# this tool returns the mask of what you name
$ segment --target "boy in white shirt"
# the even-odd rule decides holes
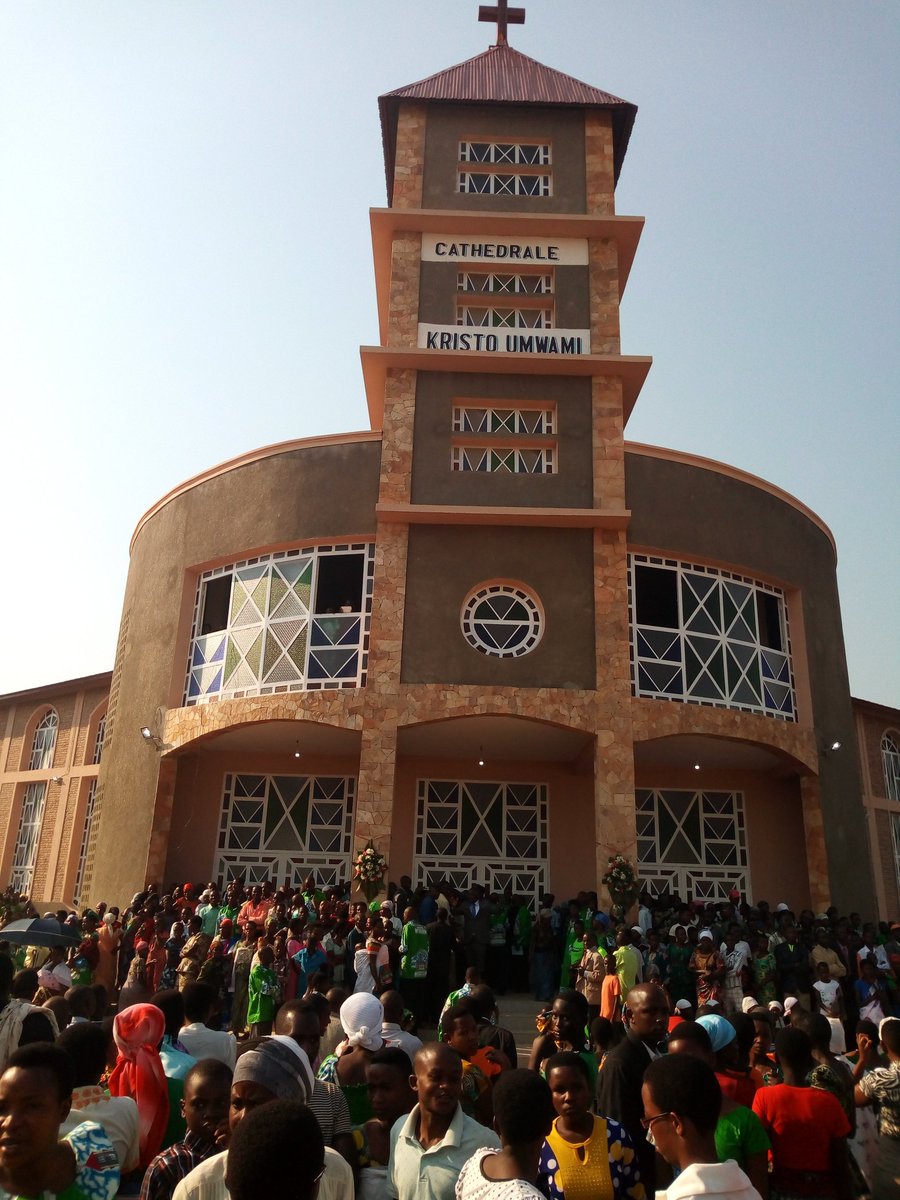
[[[674,1054],[660,1057],[652,1061],[645,1072],[641,1096],[645,1115],[642,1121],[648,1141],[680,1173],[664,1194],[669,1200],[762,1200],[746,1175],[733,1160],[719,1162],[716,1150],[715,1131],[721,1107],[721,1090],[714,1072],[706,1063],[691,1055]]]
[[[813,1004],[827,1019],[832,1030],[830,1049],[833,1053],[842,1054],[846,1052],[845,1032],[842,1019],[844,1015],[843,999],[839,981],[831,979],[829,963],[820,960],[816,967],[816,979],[813,985]]]

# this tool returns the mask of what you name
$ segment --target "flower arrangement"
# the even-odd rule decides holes
[[[608,868],[601,881],[609,892],[614,907],[621,910],[621,916],[632,905],[639,895],[639,881],[635,868],[624,855],[618,853],[608,857]]]
[[[354,879],[370,903],[378,892],[381,884],[387,873],[387,860],[375,847],[370,839],[364,848],[356,856],[354,860]]]

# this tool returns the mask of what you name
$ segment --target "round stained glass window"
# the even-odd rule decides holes
[[[541,610],[535,598],[521,588],[504,584],[491,584],[480,587],[471,593],[463,605],[461,623],[463,635],[470,645],[481,652],[496,657],[519,657],[533,650],[543,635],[543,620]]]

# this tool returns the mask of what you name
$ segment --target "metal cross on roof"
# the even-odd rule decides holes
[[[517,24],[525,24],[525,8],[508,8],[508,0],[498,0],[497,5],[479,5],[479,22],[497,22],[497,45],[507,45],[507,27],[508,23]]]

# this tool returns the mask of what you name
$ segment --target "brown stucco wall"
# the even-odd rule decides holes
[[[586,378],[568,378],[552,376],[494,375],[419,372],[417,379],[411,498],[413,503],[513,507],[592,507],[591,413],[591,381]],[[455,402],[467,399],[513,403],[517,400],[556,403],[559,469],[556,475],[458,472],[451,470],[452,410]],[[513,444],[513,437],[493,435],[498,444]],[[490,439],[472,436],[477,445]]]
[[[825,533],[796,508],[768,492],[722,473],[632,452],[626,454],[626,502],[632,513],[628,543],[634,547],[663,549],[669,556],[718,563],[798,590],[801,603],[811,712],[805,717],[815,730],[819,747],[836,739],[842,742],[841,753],[819,755],[821,796],[833,902],[843,910],[873,911],[873,887],[862,807],[860,770],[846,664],[833,549]],[[792,650],[796,661],[804,649],[792,627]]]
[[[128,634],[121,642],[112,685],[117,699],[111,744],[102,764],[99,820],[93,857],[91,897],[125,898],[142,885],[151,833],[159,766],[158,753],[138,736],[141,725],[154,725],[156,710],[180,705],[184,683],[190,616],[198,569],[215,562],[235,561],[257,552],[310,542],[374,536],[380,443],[368,441],[302,448],[248,463],[197,485],[171,501],[143,525],[134,544],[123,609],[128,615]]]
[[[421,262],[419,301],[419,322],[452,325],[457,321],[458,299],[473,307],[483,306],[488,300],[498,307],[503,305],[504,296],[458,291],[458,275],[469,267],[482,271],[494,267],[499,275],[504,273],[503,261],[493,264],[489,261],[452,260],[448,262]],[[590,324],[590,303],[589,272],[587,266],[557,266],[553,268],[554,290],[552,297],[554,309],[553,326],[565,329],[573,328],[586,329]],[[532,272],[523,273],[545,274],[539,263]],[[507,298],[513,303],[517,300],[514,295]],[[451,230],[446,240],[453,235]]]
[[[493,527],[411,526],[409,533],[409,553],[401,678],[404,683],[478,684],[532,688],[593,688],[595,679],[592,538],[591,531]],[[545,610],[545,634],[535,650],[519,659],[496,659],[468,646],[460,630],[460,609],[471,588],[492,580],[519,581],[534,590]]]
[[[576,109],[543,109],[506,106],[444,105],[434,103],[428,105],[422,206],[426,208],[524,212],[584,212],[586,207],[584,113]],[[549,197],[471,195],[458,193],[459,141],[466,140],[512,141],[517,138],[546,141],[551,144],[553,195]]]

